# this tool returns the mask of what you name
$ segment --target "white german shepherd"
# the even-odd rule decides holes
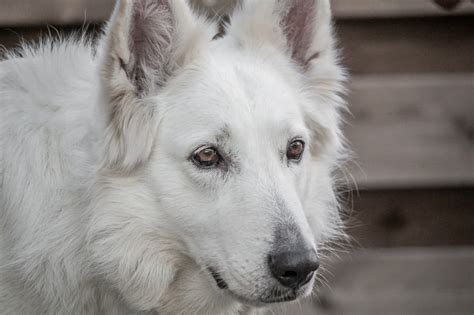
[[[24,47],[20,54],[12,54],[0,63],[0,314],[237,314],[262,312],[273,303],[295,300],[311,294],[321,246],[342,232],[332,175],[343,149],[339,127],[343,73],[337,62],[331,28],[329,0],[243,0],[233,14],[224,36],[216,36],[217,26],[194,15],[184,0],[119,0],[102,39],[94,47],[82,39],[43,43],[37,48]]]

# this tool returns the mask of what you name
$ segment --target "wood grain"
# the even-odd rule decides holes
[[[115,0],[0,0],[0,25],[5,26],[27,26],[51,24],[56,25],[79,25],[87,23],[102,22],[106,20],[111,13]]]
[[[400,0],[357,0],[357,3],[353,0],[333,0],[332,3],[336,17],[341,18],[376,18],[399,17],[433,16],[446,15],[455,15],[470,14],[474,13],[474,6],[471,0],[463,0],[452,10],[444,10],[432,1],[424,0],[420,1]]]
[[[474,19],[470,17],[423,17],[425,18],[415,17],[399,19],[392,18],[382,19],[336,20],[336,32],[338,36],[344,64],[351,73],[356,74],[400,73],[427,73],[448,72],[452,73],[467,72],[474,72],[474,38],[473,34],[474,24]]]
[[[353,167],[352,171],[358,183],[365,188],[451,186],[474,185],[474,140],[473,136],[474,116],[474,74],[439,75],[384,75],[355,76],[351,79],[349,102],[353,117],[349,117],[346,133],[362,170]]]
[[[348,232],[353,239],[353,246],[366,248],[379,247],[397,247],[408,246],[415,247],[426,246],[430,247],[443,246],[474,246],[474,187],[462,189],[425,189],[369,190],[363,190],[358,193],[354,192],[352,198],[346,197],[347,201],[345,205],[349,218],[346,223]]]

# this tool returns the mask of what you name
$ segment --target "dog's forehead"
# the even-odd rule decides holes
[[[179,84],[180,90],[173,93],[173,103],[169,111],[174,113],[174,119],[183,123],[189,128],[205,126],[209,127],[226,125],[232,128],[236,123],[244,128],[258,124],[271,129],[272,126],[281,128],[288,127],[292,124],[303,124],[298,87],[291,83],[291,78],[285,77],[285,72],[280,70],[279,65],[246,54],[238,53],[216,53],[207,55],[197,61],[182,73]]]

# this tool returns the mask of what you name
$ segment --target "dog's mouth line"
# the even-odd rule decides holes
[[[258,305],[267,304],[278,303],[292,301],[298,298],[297,292],[293,291],[277,296],[273,296],[266,298],[260,298],[253,300],[243,297],[229,290],[228,285],[219,273],[212,267],[207,267],[218,288],[222,290],[228,290],[229,293],[237,299],[247,304],[252,304],[258,306]]]
[[[291,292],[280,296],[277,296],[271,297],[267,299],[260,299],[259,301],[264,304],[278,303],[292,301],[297,299],[298,298],[298,294],[296,292],[292,291]]]
[[[266,298],[258,298],[254,300],[249,298],[243,297],[229,290],[230,295],[232,296],[241,302],[245,304],[256,306],[256,307],[263,306],[268,304],[272,304],[292,301],[296,300],[298,298],[298,294],[297,293],[293,291],[279,296],[274,296]]]
[[[225,281],[215,269],[211,267],[208,267],[208,269],[212,276],[215,281],[218,288],[224,290],[224,289],[228,289],[228,286],[226,282]]]

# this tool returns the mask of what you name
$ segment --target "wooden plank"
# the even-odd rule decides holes
[[[472,2],[468,0],[460,0],[459,4],[451,10],[446,10],[431,0],[416,1],[408,0],[357,0],[357,4],[352,0],[331,0],[333,13],[336,18],[348,19],[373,18],[381,18],[433,16],[454,16],[474,14],[474,6]],[[235,4],[236,0],[191,0],[191,2],[202,6],[206,6],[214,12],[228,12]]]
[[[474,74],[456,75],[443,75],[385,75],[356,76],[351,79],[349,102],[353,117],[348,119],[349,123],[346,134],[355,152],[356,158],[363,172],[358,168],[351,169],[361,187],[377,188],[390,187],[413,187],[474,185],[474,141],[473,136],[474,116]]]
[[[50,24],[61,25],[69,25],[103,21],[110,16],[115,0],[25,0],[21,1],[15,0],[0,0],[0,25],[9,26],[21,26]],[[332,0],[334,13],[337,18],[405,17],[410,16],[468,15],[474,13],[474,7],[469,0],[465,0],[454,10],[446,11],[441,9],[431,1],[391,0],[358,0],[355,6],[353,0]],[[221,12],[223,8],[230,8],[235,0],[191,0],[193,4],[197,6],[207,5],[212,11]]]
[[[0,0],[0,25],[7,26],[26,26],[52,24],[57,25],[69,25],[99,22],[104,21],[111,14],[115,0],[21,0]]]
[[[474,187],[462,189],[382,190],[363,190],[346,197],[347,202],[344,206],[349,217],[346,223],[348,233],[353,239],[353,246],[366,248],[379,247],[411,247],[427,246],[431,247],[442,246],[474,246],[474,232],[473,228],[474,216]]]
[[[359,251],[346,256],[342,260],[334,260],[325,264],[334,276],[327,274],[329,281],[329,287],[320,288],[319,298],[314,298],[315,312],[321,315],[350,315],[376,315],[380,314],[389,315],[411,314],[424,315],[458,315],[471,314],[474,309],[474,302],[473,298],[474,288],[473,276],[474,272],[474,247],[448,248],[427,249],[421,248]]]
[[[445,10],[443,9],[432,1],[424,0],[420,1],[406,0],[357,0],[356,2],[353,0],[333,0],[332,3],[335,15],[339,18],[383,18],[428,16],[451,15],[457,15],[470,14],[474,13],[474,6],[471,0],[462,0],[459,5],[452,10]]]
[[[390,73],[403,73],[474,72],[474,60],[472,52],[474,51],[474,39],[472,35],[474,27],[474,19],[470,17],[446,17],[442,18],[381,19],[361,20],[336,20],[336,30],[342,50],[343,63],[352,74]]]

